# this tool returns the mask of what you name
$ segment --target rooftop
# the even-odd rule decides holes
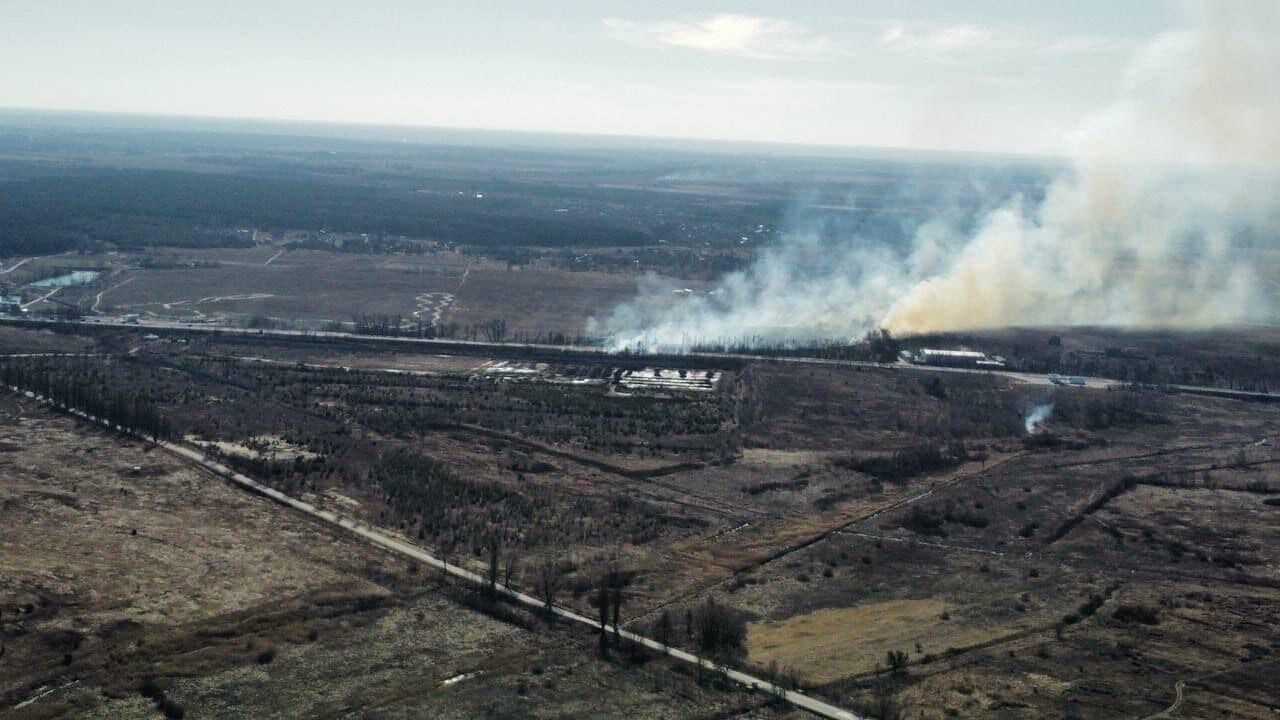
[[[922,349],[919,354],[927,356],[931,355],[938,356],[979,360],[987,358],[986,354],[981,352],[960,350],[928,349]]]

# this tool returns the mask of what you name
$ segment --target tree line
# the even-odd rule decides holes
[[[64,372],[42,363],[19,360],[6,360],[0,363],[0,379],[5,385],[36,393],[65,408],[77,410],[125,430],[158,440],[173,437],[172,423],[160,413],[152,399],[142,389],[133,391],[113,389],[95,381],[97,376]]]

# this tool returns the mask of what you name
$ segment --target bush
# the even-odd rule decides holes
[[[164,716],[170,720],[182,720],[185,716],[185,710],[181,705],[169,698],[165,698],[157,703],[158,709],[162,712]]]
[[[1112,617],[1119,622],[1130,623],[1138,623],[1148,625],[1155,625],[1159,623],[1158,608],[1134,604],[1124,604],[1117,608]]]
[[[949,449],[945,452],[942,446],[931,443],[925,443],[900,450],[889,456],[876,456],[838,461],[837,465],[870,475],[882,481],[903,481],[915,476],[955,467],[969,458],[962,444],[958,449]]]
[[[139,688],[139,693],[144,697],[151,699],[157,698],[163,696],[163,690],[154,678],[149,677],[144,679]]]
[[[719,604],[710,598],[693,614],[699,650],[708,656],[734,655],[742,652],[746,636],[746,622],[744,617],[736,611]]]

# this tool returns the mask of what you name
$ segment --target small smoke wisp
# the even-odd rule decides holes
[[[1051,417],[1054,407],[1054,403],[1045,403],[1034,407],[1028,414],[1025,419],[1025,429],[1028,434],[1033,434],[1040,430],[1044,423]]]
[[[946,211],[911,227],[906,245],[886,245],[875,231],[855,228],[834,242],[814,231],[823,221],[797,218],[779,242],[760,253],[748,269],[725,276],[709,294],[673,299],[673,286],[649,277],[635,298],[588,322],[588,333],[607,338],[612,348],[680,348],[698,344],[857,339],[877,327],[904,334],[1026,325],[1081,325],[1195,327],[1273,321],[1272,290],[1258,263],[1280,247],[1280,58],[1280,4],[1271,0],[1243,0],[1193,5],[1187,30],[1162,34],[1134,55],[1116,102],[1087,119],[1068,140],[1071,164],[1037,196],[990,197],[977,214],[961,221]]]

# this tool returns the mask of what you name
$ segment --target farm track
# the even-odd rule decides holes
[[[853,531],[841,530],[839,534],[873,540],[901,543],[912,543],[920,546],[999,557],[1004,557],[1006,553],[987,549],[941,543],[910,538],[905,538]]]
[[[811,538],[782,549],[766,558],[742,570],[744,572],[752,571],[762,566],[809,547],[842,532],[859,523],[875,518],[882,514],[900,508],[967,481],[986,475],[992,470],[1024,455],[1023,450],[1001,459],[992,465],[983,467],[976,472],[954,476],[931,487],[922,493],[890,502],[871,512],[843,522],[836,526],[823,531]]]
[[[1165,488],[1175,491],[1179,489],[1199,489],[1193,486],[1186,487],[1171,483],[1154,482],[1167,473],[1155,472],[1141,476],[1129,476],[1113,484],[1103,491],[1102,495],[1086,504],[1080,511],[1067,517],[1047,539],[1043,545],[1047,547],[1062,539],[1082,523],[1086,518],[1093,519],[1110,532],[1117,532],[1104,523],[1093,518],[1094,514],[1103,509],[1114,500],[1130,492],[1140,485]],[[1200,466],[1182,467],[1179,472],[1191,474],[1231,468],[1259,467],[1278,463],[1280,459],[1270,458],[1265,460],[1225,465],[1215,464]],[[1173,454],[1193,448],[1175,448],[1163,453],[1152,453],[1134,456],[1133,459]],[[1246,489],[1234,488],[1213,488],[1219,490],[1250,492]],[[1243,446],[1253,445],[1253,441],[1244,441]],[[1236,446],[1228,443],[1227,448]]]
[[[48,300],[63,289],[62,287],[55,287],[46,294],[26,303],[21,304],[21,308],[25,310],[30,307]]]
[[[26,258],[17,262],[13,265],[0,271],[0,275],[10,274],[35,258]]]
[[[1220,449],[1224,447],[1246,446],[1255,442],[1251,440],[1238,443],[1179,446],[1134,454],[1088,460],[1072,461],[1033,467],[1034,470],[1057,470],[1076,467],[1087,467],[1136,460],[1147,459],[1190,452]]]
[[[13,391],[30,397],[50,407],[91,423],[151,443],[175,456],[191,462],[240,488],[296,511],[324,524],[349,532],[381,549],[433,567],[478,586],[485,586],[489,583],[483,576],[456,565],[452,565],[414,544],[379,529],[287,495],[209,458],[204,452],[176,443],[142,435],[108,423],[75,409],[62,406],[32,392],[12,387]],[[796,691],[776,686],[764,679],[703,658],[618,627],[612,627],[616,635],[665,656],[721,675],[731,681],[753,690],[765,692],[800,709],[831,720],[864,720],[856,714]],[[597,620],[564,607],[548,603],[503,584],[496,584],[491,587],[500,597],[595,630],[601,626]]]
[[[871,511],[850,519],[840,521],[837,525],[818,532],[814,535],[786,546],[765,557],[736,568],[730,568],[736,575],[751,572],[795,553],[813,546],[834,536],[843,533],[856,524],[872,519],[882,514],[918,501],[938,491],[943,490],[975,477],[980,477],[993,469],[1025,454],[1021,451],[1002,459],[976,473],[956,476],[932,487],[924,492],[890,502]],[[733,580],[732,576],[691,589],[652,608],[632,620],[632,622],[652,615],[667,607],[679,604],[700,596]]]
[[[772,514],[726,502],[692,492],[687,489],[657,480],[655,478],[689,470],[705,469],[708,463],[698,462],[680,463],[645,469],[636,469],[615,465],[603,460],[578,454],[505,432],[465,423],[459,423],[453,427],[473,433],[512,443],[530,451],[546,454],[632,480],[648,483],[680,495],[698,500],[701,504],[691,503],[666,496],[654,495],[655,499],[682,504],[728,516],[747,514],[772,518]]]
[[[416,296],[415,301],[418,307],[412,313],[412,317],[421,319],[425,315],[430,315],[428,324],[433,327],[440,327],[443,315],[455,301],[455,294],[446,292],[428,292]],[[413,323],[406,321],[406,327]]]
[[[917,677],[925,677],[946,673],[976,662],[981,658],[972,655],[1018,642],[1043,634],[1052,634],[1059,625],[1053,624],[1029,628],[961,648],[956,648],[927,664],[917,660],[908,663],[908,667],[927,668],[916,672]],[[840,682],[871,680],[890,671],[882,670],[867,672],[845,678]],[[1104,608],[1118,593],[1123,585],[1117,584],[1103,590],[1103,604],[1098,610]]]
[[[102,300],[106,293],[117,289],[126,285],[136,279],[136,276],[131,276],[126,279],[114,285],[108,287],[96,293],[94,301],[90,309],[90,313],[98,313]]]
[[[566,459],[610,473],[633,479],[643,480],[687,470],[702,469],[708,465],[702,462],[686,462],[650,468],[634,469],[616,465],[600,459],[585,456],[506,432],[466,423],[457,423],[454,427],[521,445],[526,449]]]
[[[1229,694],[1204,686],[1205,682],[1214,678],[1237,670],[1239,666],[1231,666],[1218,671],[1189,678],[1185,680],[1180,679],[1175,682],[1174,689],[1175,695],[1173,703],[1162,711],[1141,718],[1141,720],[1156,720],[1162,718],[1172,718],[1185,702],[1187,686],[1194,685],[1202,685],[1207,693],[1220,696],[1270,709],[1270,705],[1267,701],[1236,694]],[[1276,664],[1279,660],[1261,661],[1261,664]]]

